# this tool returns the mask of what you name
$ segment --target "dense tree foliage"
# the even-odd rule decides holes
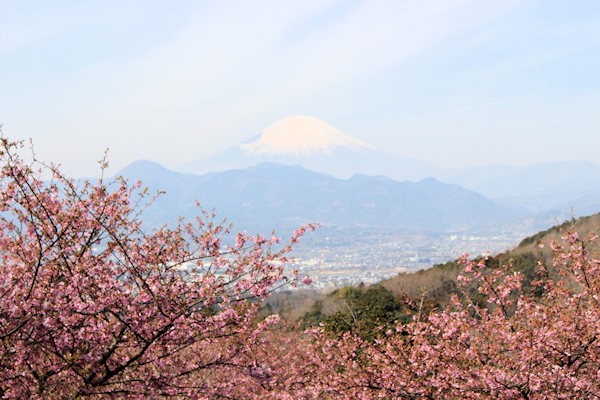
[[[316,301],[311,309],[302,318],[302,326],[306,327],[313,326],[322,326],[325,330],[339,334],[351,332],[369,340],[373,340],[378,335],[382,328],[391,326],[397,322],[407,322],[411,319],[415,311],[407,302],[396,299],[392,293],[381,285],[375,285],[368,287],[361,286],[355,287],[344,287],[335,291],[328,296],[334,309],[330,314],[323,311],[323,300]]]

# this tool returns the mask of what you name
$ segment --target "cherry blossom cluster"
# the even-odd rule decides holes
[[[143,231],[140,214],[149,197],[139,183],[131,185],[122,179],[77,182],[62,175],[57,167],[33,159],[27,162],[19,155],[22,145],[0,138],[0,275],[0,398],[69,398],[102,397],[143,398],[162,396],[180,396],[192,398],[212,398],[225,395],[237,387],[234,381],[218,378],[222,376],[246,376],[250,379],[260,379],[270,373],[244,356],[255,346],[261,333],[277,322],[276,316],[257,322],[258,300],[283,284],[295,284],[305,278],[295,275],[285,276],[283,266],[287,262],[292,246],[312,225],[297,230],[287,246],[278,246],[279,239],[239,234],[227,244],[231,228],[215,222],[214,214],[199,210],[199,217],[191,222],[180,221],[173,229],[165,227],[149,232]]]
[[[402,398],[411,399],[600,399],[600,260],[587,252],[589,238],[582,240],[575,232],[567,232],[563,243],[551,242],[555,260],[551,266],[539,265],[540,279],[532,283],[542,290],[535,292],[524,290],[520,273],[511,273],[510,264],[494,269],[486,266],[486,260],[472,261],[463,256],[462,285],[475,284],[487,305],[469,298],[466,289],[462,296],[454,296],[449,307],[407,324],[398,324],[394,330],[382,330],[376,341],[369,341],[349,332],[339,339],[320,328],[293,337],[289,335],[270,344],[260,362],[272,372],[265,398],[346,399]],[[290,345],[290,340],[299,351],[292,354],[284,352]]]

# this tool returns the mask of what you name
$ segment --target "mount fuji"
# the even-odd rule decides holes
[[[249,143],[241,145],[242,149],[246,150],[248,154],[253,156],[266,155],[272,156],[283,155],[307,155],[316,154],[333,155],[337,149],[344,148],[360,152],[373,150],[372,146],[341,132],[331,125],[317,118],[308,116],[289,116],[267,127],[257,139]]]
[[[243,144],[231,147],[213,156],[184,164],[177,170],[198,174],[202,173],[244,168],[266,162],[287,165],[297,165],[310,170],[328,174],[335,177],[345,179],[357,174],[376,175],[385,175],[391,178],[401,180],[418,180],[435,174],[437,169],[424,161],[392,157],[376,150],[373,146],[340,131],[331,125],[315,117],[295,115],[283,118],[264,129],[257,137]]]
[[[190,162],[179,167],[175,171],[198,174],[242,169],[266,163],[288,166],[298,166],[311,171],[326,174],[339,179],[348,179],[356,175],[384,176],[400,182],[407,181],[415,182],[431,177],[445,183],[457,185],[480,194],[520,213],[546,213],[554,219],[562,220],[566,214],[578,216],[596,212],[600,205],[600,165],[588,162],[558,162],[525,166],[490,165],[455,169],[441,169],[419,160],[391,156],[379,151],[369,144],[345,133],[316,117],[296,115],[286,117],[265,128],[255,137],[245,143],[233,146],[214,156]]]

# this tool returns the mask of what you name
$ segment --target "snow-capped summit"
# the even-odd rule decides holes
[[[333,126],[315,117],[295,115],[283,118],[264,129],[255,139],[245,143],[234,145],[213,156],[189,162],[179,168],[180,172],[203,173],[244,168],[262,163],[274,163],[286,165],[297,165],[309,170],[328,174],[340,178],[348,178],[357,173],[369,175],[382,175],[401,180],[417,180],[432,175],[436,168],[422,161],[392,157],[378,151],[372,146],[342,132]]]
[[[341,147],[355,150],[373,149],[370,145],[343,133],[331,125],[315,117],[298,115],[283,118],[264,129],[258,139],[240,146],[250,156],[267,155],[278,155],[291,154],[295,155],[316,153],[331,154],[334,147]]]

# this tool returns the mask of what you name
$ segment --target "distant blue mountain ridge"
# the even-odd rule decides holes
[[[456,185],[443,183],[433,178],[428,178],[415,182],[399,182],[383,176],[370,176],[358,174],[348,179],[342,179],[308,170],[302,167],[268,163],[263,163],[246,168],[197,175],[171,171],[152,161],[135,161],[118,173],[132,180],[140,180],[152,190],[164,190],[165,194],[148,210],[145,217],[148,223],[156,225],[175,221],[178,216],[193,217],[199,211],[194,207],[197,199],[205,209],[215,208],[220,216],[225,216],[238,227],[252,231],[293,228],[308,222],[318,222],[329,227],[349,228],[353,227],[370,228],[454,231],[472,230],[482,225],[488,226],[509,220],[515,214],[509,207],[503,206],[475,192]]]

